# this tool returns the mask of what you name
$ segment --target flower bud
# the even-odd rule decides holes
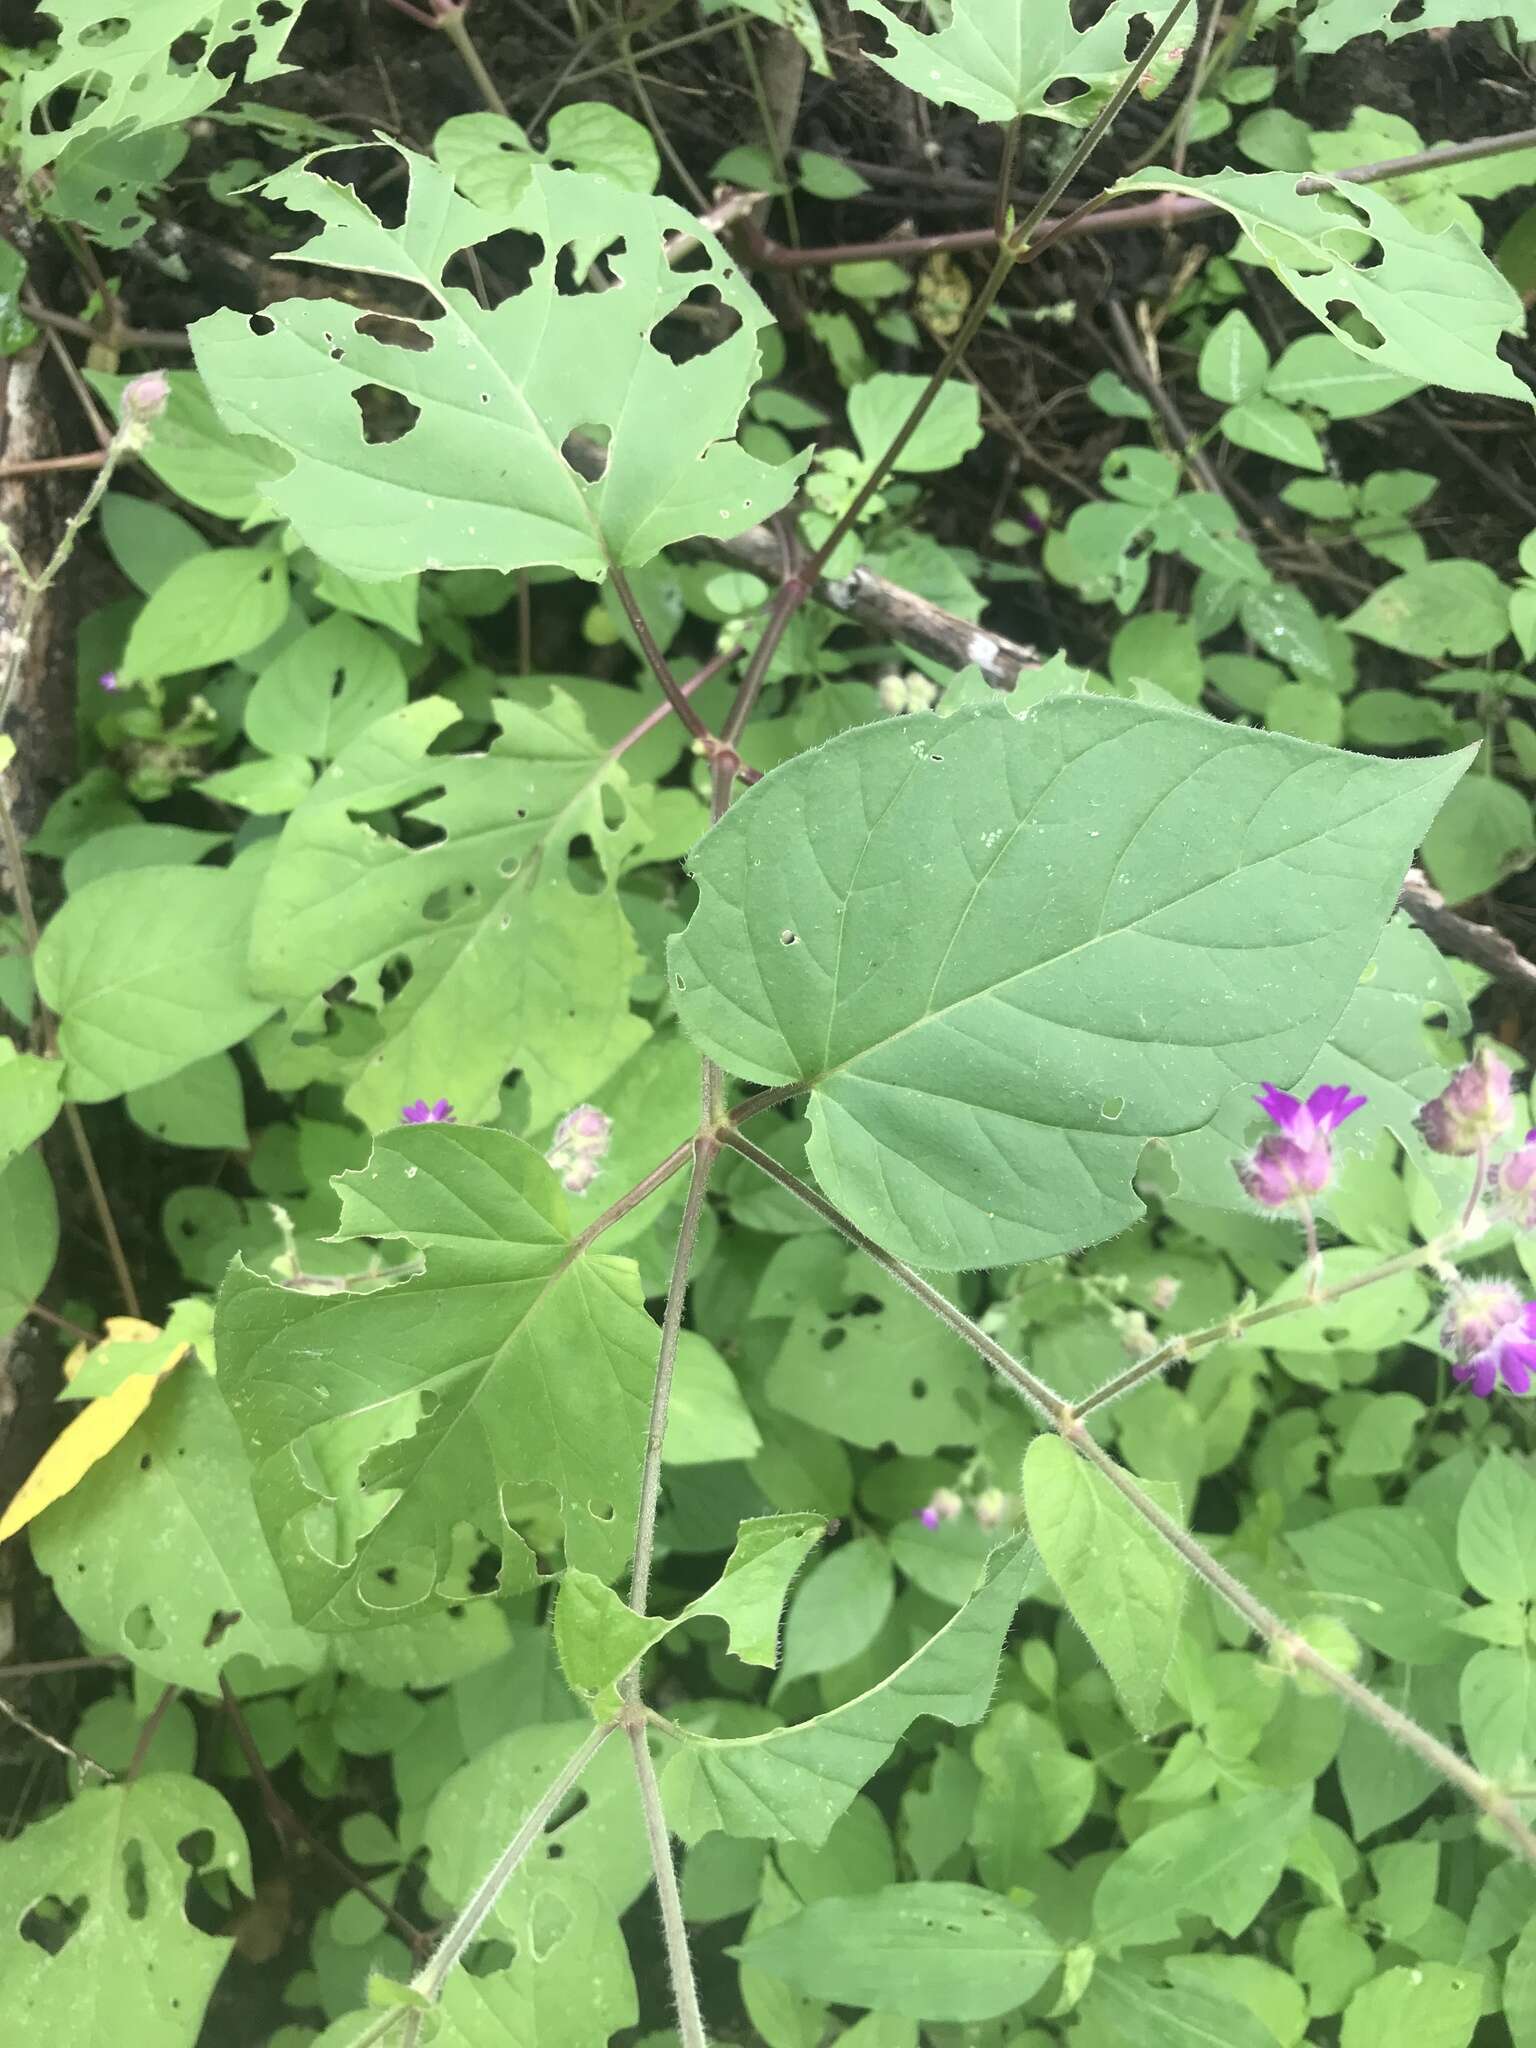
[[[933,1530],[945,1523],[954,1520],[963,1512],[964,1503],[960,1495],[950,1488],[937,1488],[925,1506],[918,1511],[918,1517],[926,1528]]]
[[[998,1488],[985,1489],[972,1503],[972,1510],[977,1522],[982,1528],[989,1529],[1000,1527],[1011,1518],[1014,1511],[1014,1504],[1009,1495]]]
[[[608,1152],[612,1135],[612,1121],[598,1108],[583,1103],[568,1113],[557,1124],[546,1160],[559,1175],[566,1190],[574,1194],[585,1194],[593,1183]]]
[[[1158,1276],[1153,1284],[1150,1295],[1151,1304],[1155,1312],[1165,1313],[1173,1307],[1179,1295],[1181,1283],[1177,1278],[1169,1275]]]
[[[165,372],[154,370],[143,374],[133,379],[123,390],[120,403],[123,419],[153,420],[163,413],[171,395],[171,388]]]
[[[1506,1065],[1484,1047],[1473,1061],[1458,1069],[1442,1092],[1423,1106],[1414,1120],[1429,1149],[1448,1156],[1469,1156],[1477,1153],[1508,1129],[1512,1116],[1510,1071]]]

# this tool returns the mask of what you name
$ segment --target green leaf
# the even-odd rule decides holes
[[[983,1776],[971,1832],[981,1876],[995,1890],[1006,1893],[1014,1884],[1024,1884],[1040,1853],[1070,1838],[1087,1815],[1098,1777],[1095,1765],[1067,1748],[1055,1723],[1011,1700],[996,1706],[972,1742],[973,1760]]]
[[[1253,2012],[1213,1986],[1188,1983],[1169,1988],[1154,1984],[1128,1968],[1100,1964],[1096,1967],[1082,2009],[1090,2040],[1134,2044],[1136,2048],[1275,2048],[1276,2036]]]
[[[1114,0],[1090,29],[1077,29],[1067,0],[1032,0],[1026,24],[1017,0],[956,0],[945,26],[932,33],[918,33],[879,0],[853,0],[854,12],[875,18],[892,53],[867,52],[871,60],[900,82],[935,103],[959,105],[986,122],[1005,122],[1024,115],[1082,126],[1092,118],[1131,68],[1126,56],[1127,39],[1139,17],[1146,18],[1145,0]],[[1052,90],[1065,82],[1066,95],[1052,99]]]
[[[59,1234],[58,1211],[52,1182],[40,1149],[34,1146],[0,1168],[0,1337],[10,1332],[31,1310],[51,1274],[58,1250]]]
[[[621,1737],[600,1750],[582,1774],[579,1801],[565,1805],[501,1893],[486,1929],[513,1925],[543,1895],[568,1903],[584,1889],[595,1889],[606,1914],[616,1921],[646,1890],[652,1874],[635,1774],[627,1743]],[[495,1740],[450,1775],[432,1801],[423,1832],[430,1859],[434,1892],[454,1906],[466,1903],[504,1847],[518,1817],[531,1811],[588,1732],[576,1720],[520,1728]]]
[[[566,1202],[552,1172],[528,1146],[500,1131],[439,1126],[400,1130],[377,1140],[368,1167],[340,1176],[341,1237],[403,1238],[426,1254],[424,1273],[369,1294],[321,1297],[286,1291],[234,1266],[221,1293],[216,1328],[221,1380],[252,1455],[258,1508],[299,1617],[321,1628],[356,1628],[453,1603],[445,1586],[457,1530],[468,1523],[501,1552],[503,1586],[532,1584],[535,1557],[508,1517],[562,1505],[567,1560],[602,1577],[617,1574],[628,1557],[657,1341],[630,1262],[571,1246]]]
[[[951,468],[982,441],[979,395],[973,385],[947,383],[892,467],[898,472],[931,473]],[[849,423],[866,465],[873,467],[899,432],[926,387],[926,377],[879,373],[854,386],[848,398]]]
[[[1317,407],[1333,419],[1358,418],[1396,403],[1420,387],[1420,381],[1374,365],[1333,334],[1306,334],[1287,346],[1265,381],[1267,394],[1288,404],[1306,403]]]
[[[972,1884],[910,1882],[861,1896],[821,1899],[730,1952],[815,1998],[927,2020],[957,2022],[986,2020],[1011,2011],[1039,1990],[1060,1960],[1060,1947],[1039,1923],[1013,1903]]]
[[[110,2041],[161,2048],[193,2048],[210,1995],[234,1944],[227,1938],[207,1934],[187,1917],[189,1877],[200,1872],[251,1895],[252,1878],[246,1841],[236,1815],[215,1790],[190,1778],[157,1771],[133,1782],[89,1788],[11,1841],[0,1864],[0,1916],[13,1932],[6,1974],[8,2022],[25,2041]],[[22,1939],[16,1930],[39,1911],[53,1939]]]
[[[1318,1049],[1376,943],[1413,847],[1467,758],[1395,762],[1348,756],[1158,708],[1084,697],[1055,697],[1018,720],[1000,705],[940,719],[921,714],[857,729],[773,772],[734,806],[692,854],[700,907],[668,953],[680,1018],[695,1042],[735,1075],[811,1090],[810,1166],[829,1197],[891,1251],[922,1266],[989,1266],[1095,1242],[1126,1226],[1140,1209],[1128,1186],[1145,1137],[1199,1126],[1241,1075],[1292,1080]]]
[[[246,977],[247,933],[258,882],[256,868],[247,861],[229,869],[190,867],[145,868],[104,876],[73,894],[44,931],[35,958],[39,993],[59,1018],[59,1044],[67,1065],[66,1092],[74,1100],[94,1102],[162,1080],[243,1038],[269,1015],[274,1005],[255,992]]]
[[[294,639],[261,671],[247,699],[244,716],[245,731],[254,744],[270,755],[304,755],[321,762],[332,759],[363,734],[375,720],[404,706],[409,691],[403,665],[388,641],[363,623],[337,612]]]
[[[530,1123],[541,1129],[589,1094],[646,1040],[647,1028],[629,1013],[628,989],[641,961],[614,891],[579,891],[568,877],[571,842],[585,833],[611,875],[647,836],[623,770],[591,737],[573,700],[554,690],[546,711],[499,703],[500,735],[485,754],[444,757],[429,750],[459,713],[446,699],[423,699],[377,721],[352,743],[291,815],[266,873],[254,911],[250,955],[253,982],[295,1017],[339,981],[351,979],[354,1002],[378,1011],[383,1034],[346,1095],[348,1108],[376,1130],[396,1122],[402,1102],[447,1095],[464,1121],[495,1115],[504,1076],[518,1066],[530,1090]],[[435,832],[425,847],[379,833],[367,818],[403,811]],[[386,987],[385,972],[403,957],[412,969],[404,989]]]
[[[101,535],[116,565],[138,589],[149,595],[179,564],[209,551],[207,541],[190,521],[168,507],[120,492],[108,492],[103,500],[99,517]]]
[[[1360,1508],[1319,1520],[1286,1538],[1309,1571],[1314,1587],[1353,1632],[1384,1655],[1412,1664],[1437,1662],[1455,1655],[1459,1644],[1453,1626],[1462,1609],[1459,1577],[1437,1543],[1409,1509],[1399,1508]]]
[[[283,456],[261,437],[231,432],[218,419],[201,378],[191,370],[165,372],[171,393],[138,460],[178,498],[221,519],[243,522],[266,515],[260,487],[283,471]],[[131,377],[86,370],[87,381],[117,409]],[[126,499],[135,521],[145,521],[164,509],[143,498]]]
[[[779,1622],[791,1581],[826,1528],[820,1516],[800,1514],[748,1519],[739,1526],[736,1542],[719,1581],[670,1620],[638,1616],[602,1581],[573,1567],[566,1570],[555,1606],[554,1633],[563,1672],[574,1690],[590,1700],[602,1697],[648,1648],[686,1620],[713,1615],[726,1623],[732,1653],[748,1663],[771,1668],[777,1660]]]
[[[595,580],[609,564],[642,565],[670,543],[704,532],[723,540],[759,523],[786,503],[805,459],[774,467],[749,458],[731,438],[759,365],[757,339],[769,316],[711,236],[703,236],[704,268],[672,272],[662,242],[669,229],[698,236],[698,223],[671,202],[621,191],[607,180],[536,167],[515,206],[484,209],[459,196],[437,164],[401,150],[410,178],[404,226],[386,230],[354,191],[304,167],[283,171],[264,188],[272,199],[321,219],[321,232],[293,254],[324,266],[399,280],[434,303],[427,322],[389,320],[387,337],[375,338],[357,307],[334,299],[286,298],[269,311],[273,331],[257,334],[243,315],[224,309],[192,329],[198,367],[227,426],[264,435],[292,456],[289,472],[265,487],[270,500],[321,558],[358,577],[381,578],[432,568],[561,566]],[[528,287],[486,312],[468,290],[442,281],[451,256],[511,227],[538,237],[542,252]],[[654,340],[658,322],[705,285],[741,318],[737,332],[677,366]],[[562,247],[585,237],[610,250],[609,265],[623,290],[558,294],[552,273]],[[397,440],[366,440],[353,396],[361,381],[410,401],[411,423]],[[604,475],[589,484],[562,453],[570,434],[608,430]]]
[[[1521,1787],[1527,1802],[1531,1760],[1536,1754],[1536,1661],[1528,1644],[1518,1650],[1490,1646],[1476,1652],[1466,1664],[1460,1679],[1460,1716],[1467,1749],[1476,1767],[1497,1784]]]
[[[675,1375],[663,1449],[664,1463],[676,1466],[699,1465],[755,1457],[763,1441],[729,1364],[698,1332],[684,1331],[679,1336]]]
[[[257,816],[281,816],[293,811],[312,787],[315,779],[312,763],[300,755],[288,754],[275,757],[257,756],[202,778],[197,786],[202,795],[246,810]]]
[[[1524,1928],[1506,1964],[1504,1983],[1504,2011],[1515,2048],[1536,2048],[1536,1920],[1530,1920]]]
[[[865,1535],[830,1552],[812,1567],[796,1592],[786,1623],[781,1683],[835,1669],[859,1656],[876,1640],[889,1615],[895,1595],[894,1575],[888,1551],[877,1537]]]
[[[1483,1981],[1478,1971],[1431,1960],[1392,1967],[1356,1991],[1345,2010],[1339,2048],[1379,2048],[1386,2042],[1411,2040],[1416,2048],[1468,2048],[1482,2010]]]
[[[10,1039],[0,1036],[0,1174],[52,1126],[60,1107],[64,1069],[62,1061],[19,1051]]]
[[[1491,568],[1478,561],[1458,559],[1430,563],[1394,578],[1377,589],[1342,622],[1346,629],[1390,648],[1429,659],[1474,657],[1494,650],[1507,636],[1509,592]]]
[[[182,562],[158,584],[133,622],[119,674],[124,686],[217,666],[258,646],[277,630],[287,613],[289,599],[287,569],[280,555],[264,547],[209,549]]]
[[[252,1470],[221,1390],[200,1366],[189,1361],[171,1374],[127,1436],[33,1524],[32,1545],[39,1568],[53,1579],[57,1597],[85,1635],[162,1683],[217,1694],[219,1675],[235,1657],[250,1657],[266,1670],[293,1676],[319,1668],[324,1645],[294,1620],[277,1567],[263,1537],[252,1495]]]
[[[1424,864],[1434,885],[1453,904],[1488,891],[1511,874],[1529,866],[1536,857],[1536,818],[1529,797],[1511,784],[1480,772],[1452,791],[1443,811],[1424,837]]]
[[[1015,1537],[991,1553],[983,1582],[961,1610],[887,1679],[845,1705],[797,1726],[738,1738],[692,1737],[667,1764],[662,1783],[669,1821],[684,1842],[693,1842],[715,1827],[733,1835],[821,1844],[862,1787],[882,1765],[913,1721],[926,1714],[960,1727],[980,1718],[990,1701],[1006,1631],[1029,1580],[1034,1559],[1023,1537]]]
[[[1310,1818],[1311,1783],[1304,1788],[1250,1792],[1228,1803],[1206,1806],[1157,1824],[1142,1834],[1106,1869],[1092,1901],[1095,1944],[1113,1955],[1126,1948],[1178,1940],[1182,1915],[1197,1915],[1212,1920],[1222,1932],[1235,1939],[1249,1927],[1278,1883],[1293,1841]]]
[[[1378,34],[1391,42],[1410,34],[1444,29],[1497,16],[1507,17],[1517,39],[1536,38],[1536,0],[1421,0],[1409,11],[1397,0],[1324,0],[1301,24],[1301,40],[1307,49],[1321,53],[1335,52],[1356,37]]]
[[[979,1429],[984,1388],[971,1347],[936,1321],[905,1289],[859,1255],[846,1261],[840,1287],[827,1307],[817,1298],[807,1299],[796,1313],[763,1385],[773,1407],[851,1442],[874,1448],[888,1442],[909,1455],[932,1452],[949,1443],[974,1441]],[[853,1309],[875,1304],[866,1314]]]
[[[1381,369],[1456,389],[1529,401],[1530,393],[1497,354],[1500,338],[1523,324],[1520,299],[1459,225],[1431,233],[1419,228],[1378,192],[1364,185],[1332,183],[1318,190],[1300,190],[1293,174],[1223,172],[1207,177],[1186,176],[1151,167],[1115,185],[1116,194],[1163,189],[1209,201],[1238,220],[1256,254],[1343,345]],[[1352,333],[1350,315],[1365,325]]]
[[[1234,307],[1213,328],[1202,346],[1197,369],[1199,387],[1205,395],[1230,406],[1257,396],[1264,387],[1269,369],[1269,350],[1246,314]]]
[[[824,77],[831,75],[822,32],[812,0],[702,0],[705,15],[719,13],[723,7],[743,8],[749,13],[788,30],[805,50],[814,71]]]
[[[1154,1728],[1165,1677],[1177,1638],[1187,1576],[1178,1557],[1103,1475],[1092,1469],[1057,1436],[1040,1435],[1031,1443],[1024,1460],[1022,1481],[1029,1526],[1044,1563],[1069,1610],[1104,1665],[1134,1725],[1145,1735]],[[1167,1511],[1179,1513],[1176,1489],[1156,1482],[1143,1482]]]
[[[220,1051],[179,1071],[173,1078],[128,1091],[124,1104],[132,1121],[148,1135],[168,1144],[212,1149],[244,1150],[250,1143],[245,1121],[241,1072],[230,1055]]]
[[[814,149],[802,148],[797,155],[798,183],[815,197],[830,200],[844,199],[859,195],[869,189],[867,181],[839,158]]]
[[[1296,467],[1321,472],[1327,468],[1326,457],[1317,436],[1302,416],[1270,395],[1258,395],[1226,411],[1220,420],[1222,434],[1236,445]]]
[[[550,116],[546,131],[546,155],[552,163],[600,176],[630,192],[653,194],[659,178],[660,158],[650,130],[632,116],[600,100],[565,104]]]
[[[1467,1581],[1490,1601],[1536,1601],[1536,1477],[1525,1464],[1497,1448],[1489,1450],[1463,1500],[1457,1523],[1458,1560]]]

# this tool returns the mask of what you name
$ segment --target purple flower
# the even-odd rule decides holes
[[[927,1504],[916,1513],[926,1529],[934,1530],[946,1523],[955,1519],[963,1512],[964,1503],[960,1495],[951,1489],[942,1487],[935,1490]]]
[[[115,670],[108,670],[100,675],[98,679],[98,687],[108,693],[117,693],[121,687],[117,674]]]
[[[1522,1231],[1536,1230],[1536,1130],[1527,1131],[1524,1143],[1496,1166],[1493,1173],[1495,1187],[1504,1210]]]
[[[446,1098],[439,1098],[435,1103],[429,1104],[423,1098],[401,1107],[401,1121],[409,1125],[418,1125],[432,1123],[450,1123],[455,1120],[453,1107]]]
[[[1437,1153],[1453,1156],[1476,1155],[1508,1128],[1512,1118],[1510,1070],[1495,1056],[1483,1048],[1474,1060],[1458,1069],[1442,1092],[1422,1107],[1414,1120],[1427,1145]]]
[[[1343,1121],[1364,1106],[1367,1097],[1351,1094],[1346,1085],[1325,1085],[1314,1089],[1305,1102],[1267,1082],[1255,1100],[1278,1128],[1262,1137],[1249,1158],[1235,1163],[1235,1172],[1248,1195],[1262,1206],[1275,1209],[1302,1202],[1326,1188],[1332,1176],[1331,1135]]]
[[[556,1126],[550,1148],[545,1156],[548,1163],[560,1176],[565,1189],[572,1194],[585,1194],[596,1177],[611,1144],[612,1122],[599,1108],[583,1103],[567,1113]]]
[[[1441,1334],[1444,1345],[1451,1354],[1453,1376],[1482,1399],[1491,1396],[1501,1378],[1510,1392],[1523,1395],[1529,1392],[1536,1367],[1536,1303],[1525,1301],[1513,1282],[1487,1281],[1458,1286],[1449,1298]]]

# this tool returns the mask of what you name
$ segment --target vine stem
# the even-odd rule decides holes
[[[902,1262],[873,1243],[849,1218],[733,1129],[722,1139],[835,1227],[926,1304],[1039,1409],[1066,1443],[1102,1474],[1194,1571],[1292,1664],[1305,1669],[1393,1739],[1414,1752],[1498,1824],[1523,1856],[1536,1865],[1536,1837],[1507,1795],[1453,1751],[1323,1655],[1270,1610],[1153,1500],[1086,1430],[1085,1415],[1109,1396],[1107,1389],[1074,1408],[1032,1374]],[[1382,1265],[1329,1292],[1330,1299],[1437,1257],[1462,1234],[1459,1227],[1431,1245]],[[1316,1304],[1303,1298],[1253,1312],[1242,1328]],[[1242,1319],[1234,1318],[1205,1336],[1234,1334]],[[1131,1372],[1146,1378],[1145,1363]]]
[[[1281,1660],[1307,1671],[1464,1794],[1502,1830],[1526,1860],[1536,1866],[1536,1836],[1511,1799],[1457,1753],[1325,1656],[1263,1603],[1182,1528],[1087,1431],[1080,1418],[1060,1432],[1076,1452],[1095,1468],[1180,1556],[1187,1566],[1278,1652]]]
[[[686,692],[678,681],[657,641],[626,577],[616,563],[610,561],[608,568],[609,579],[648,665],[670,706],[693,737],[708,747],[714,743],[714,736],[692,705]]]
[[[682,2048],[708,2048],[683,1915],[669,1833],[648,1742],[647,1722],[642,1717],[627,1722],[654,1875]]]
[[[439,0],[439,12],[436,24],[449,39],[489,110],[506,119],[510,119],[509,109],[480,55],[465,18],[466,8],[464,4],[444,4]]]

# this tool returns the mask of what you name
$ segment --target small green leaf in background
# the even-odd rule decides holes
[[[830,1552],[809,1571],[796,1592],[787,1617],[780,1683],[834,1669],[860,1655],[877,1637],[891,1609],[895,1591],[893,1570],[887,1548],[874,1536],[863,1536]]]
[[[404,667],[388,641],[360,621],[336,612],[291,641],[260,673],[246,701],[244,729],[254,744],[270,755],[304,755],[319,762],[333,759],[380,717],[405,705],[408,689]]]
[[[1490,652],[1508,636],[1508,591],[1491,568],[1478,561],[1459,559],[1431,563],[1398,577],[1379,588],[1343,621],[1347,629],[1395,650],[1432,659],[1465,659]]]
[[[14,1931],[41,1908],[54,1934],[67,1932],[59,1948],[13,1934],[6,1975],[8,2021],[26,2041],[112,2040],[161,2048],[191,2048],[233,1943],[192,1924],[185,1909],[191,1872],[220,1876],[249,1897],[253,1884],[245,1837],[235,1813],[214,1789],[191,1778],[158,1771],[128,1784],[93,1785],[12,1840],[0,1865],[0,1917]]]
[[[1512,784],[1487,774],[1476,773],[1452,791],[1442,812],[1426,833],[1423,846],[1424,864],[1434,885],[1452,903],[1461,903],[1488,890],[1536,861],[1536,819],[1530,798]]]
[[[1200,388],[1206,395],[1227,405],[1239,405],[1263,391],[1270,365],[1268,349],[1248,316],[1235,307],[1215,325],[1202,347],[1197,372]]]
[[[685,1331],[679,1334],[673,1387],[663,1448],[664,1463],[675,1466],[699,1465],[755,1457],[763,1440],[729,1364],[699,1332]]]
[[[1339,2048],[1381,2048],[1388,2042],[1412,2042],[1415,2048],[1469,2048],[1482,2008],[1483,1983],[1477,1971],[1432,1961],[1392,1967],[1356,1992],[1344,2012]]]
[[[289,602],[287,569],[280,554],[256,547],[209,549],[184,561],[159,583],[133,622],[119,674],[124,687],[214,666],[248,652],[270,638],[286,617]]]
[[[1060,1960],[1059,1946],[1036,1920],[1007,1900],[971,1884],[918,1882],[891,1886],[863,1897],[821,1899],[731,1952],[810,1995],[836,2003],[870,2007],[919,2019],[955,2022],[985,2020],[1014,2009],[1038,1990]]]
[[[249,1144],[240,1071],[230,1053],[217,1052],[180,1070],[172,1078],[126,1092],[125,1106],[132,1121],[148,1135],[168,1144],[209,1149],[242,1150]]]
[[[53,1185],[40,1149],[34,1145],[0,1168],[0,1335],[7,1334],[28,1314],[51,1274],[59,1244],[58,1210]]]
[[[0,1174],[52,1126],[60,1106],[64,1073],[63,1062],[18,1050],[11,1040],[0,1035]]]
[[[1177,1633],[1188,1576],[1179,1559],[1102,1474],[1094,1470],[1058,1437],[1041,1435],[1030,1445],[1023,1464],[1023,1491],[1030,1530],[1062,1598],[1103,1663],[1135,1726],[1144,1733],[1152,1731]],[[1162,1507],[1179,1516],[1176,1490],[1156,1482],[1144,1482]]]
[[[1288,345],[1264,381],[1268,395],[1287,404],[1305,403],[1316,407],[1334,419],[1362,417],[1396,403],[1418,388],[1418,380],[1378,367],[1332,334],[1305,334]]]
[[[1293,1842],[1310,1817],[1311,1785],[1303,1789],[1252,1791],[1228,1803],[1204,1806],[1151,1827],[1107,1867],[1093,1899],[1095,1940],[1112,1954],[1124,1948],[1178,1940],[1181,1915],[1206,1916],[1233,1939],[1250,1925],[1278,1883]]]
[[[1505,1451],[1490,1450],[1464,1498],[1457,1523],[1458,1560],[1466,1580],[1490,1601],[1536,1601],[1536,1477],[1525,1464]]]
[[[1326,455],[1313,429],[1298,412],[1268,395],[1257,395],[1227,410],[1221,417],[1221,432],[1234,444],[1298,468],[1323,472],[1327,467]]]
[[[10,356],[29,346],[36,338],[37,328],[21,309],[21,290],[26,281],[27,268],[25,260],[9,241],[0,238],[0,356]]]
[[[982,436],[979,396],[973,385],[947,383],[894,463],[896,472],[929,473],[951,468],[980,443]],[[924,377],[878,373],[855,386],[848,399],[849,422],[866,465],[873,467],[900,430],[927,383]]]
[[[66,1093],[74,1100],[95,1102],[166,1079],[202,1058],[237,1042],[269,1016],[274,1005],[254,992],[246,976],[250,918],[260,877],[249,862],[230,868],[145,868],[102,876],[73,894],[43,932],[35,960],[39,993],[59,1017],[59,1043],[66,1065]]]
[[[1460,1577],[1433,1537],[1406,1507],[1353,1509],[1312,1523],[1308,1528],[1291,1533],[1287,1539],[1306,1567],[1313,1585],[1352,1632],[1384,1654],[1405,1663],[1434,1663],[1455,1654],[1458,1644],[1452,1628],[1462,1609]]]
[[[170,397],[139,460],[180,499],[221,519],[244,521],[262,512],[261,485],[282,472],[282,453],[260,437],[232,432],[220,422],[200,377],[191,369],[166,372]],[[131,377],[87,370],[87,381],[117,409]],[[137,497],[118,499],[132,510],[126,516],[136,520],[174,516],[152,502]]]

